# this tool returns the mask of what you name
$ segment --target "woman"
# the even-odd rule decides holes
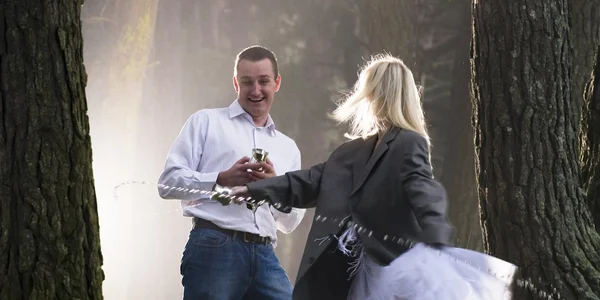
[[[445,246],[453,239],[454,229],[447,217],[447,202],[445,190],[432,176],[429,153],[429,142],[418,92],[412,73],[400,59],[387,55],[377,55],[363,68],[353,91],[332,114],[333,118],[342,123],[349,123],[354,139],[343,144],[333,152],[327,161],[312,168],[249,183],[245,186],[232,188],[233,195],[249,195],[256,199],[266,199],[280,211],[289,212],[292,207],[303,208],[316,207],[316,217],[311,229],[301,263],[294,291],[294,299],[487,299],[505,299],[505,293],[516,268],[512,265],[479,253]],[[497,264],[493,267],[506,272],[507,279],[496,278],[479,269],[490,263]],[[475,262],[477,267],[461,262],[465,260]]]

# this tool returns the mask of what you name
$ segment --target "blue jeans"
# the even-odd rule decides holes
[[[184,288],[183,293],[183,300],[249,300],[253,299],[270,300],[283,300],[292,299],[292,286],[286,274],[275,255],[271,245],[246,243],[239,239],[234,239],[223,233],[212,229],[202,228],[195,228],[190,233],[183,255],[181,266],[182,283]]]

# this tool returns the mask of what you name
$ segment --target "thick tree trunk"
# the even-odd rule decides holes
[[[585,104],[583,108],[582,121],[582,129],[580,137],[581,148],[582,176],[582,180],[584,184],[584,188],[587,192],[587,201],[593,217],[597,231],[600,232],[600,45],[597,49],[596,58],[591,78],[586,87],[584,96]]]
[[[80,12],[82,1],[33,1],[1,0],[0,5],[0,158],[0,299],[102,299],[102,285],[103,277],[96,200],[92,167],[92,154],[85,91],[86,75],[83,63]]]
[[[484,232],[484,246],[491,254],[519,265],[525,278],[532,278],[536,287],[551,292],[555,287],[563,299],[600,299],[600,238],[594,229],[579,178],[580,172],[578,161],[578,120],[575,113],[578,102],[572,98],[572,50],[569,23],[571,13],[566,0],[499,0],[481,1],[473,0],[474,35],[472,55],[474,106],[474,117],[476,128],[477,169],[482,225]],[[534,295],[523,289],[517,292],[517,299],[533,299]]]

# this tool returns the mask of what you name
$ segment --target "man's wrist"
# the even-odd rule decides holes
[[[226,186],[223,183],[223,179],[222,177],[224,172],[219,172],[216,179],[215,184],[214,186],[213,184],[213,191],[214,189],[217,184],[222,186]]]

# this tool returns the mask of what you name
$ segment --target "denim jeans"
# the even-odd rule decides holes
[[[253,299],[270,300],[285,300],[292,299],[292,286],[286,274],[275,255],[271,245],[246,243],[239,239],[234,239],[223,233],[212,229],[202,228],[195,228],[190,233],[183,255],[181,266],[182,283],[184,288],[183,293],[183,300],[249,300]]]

